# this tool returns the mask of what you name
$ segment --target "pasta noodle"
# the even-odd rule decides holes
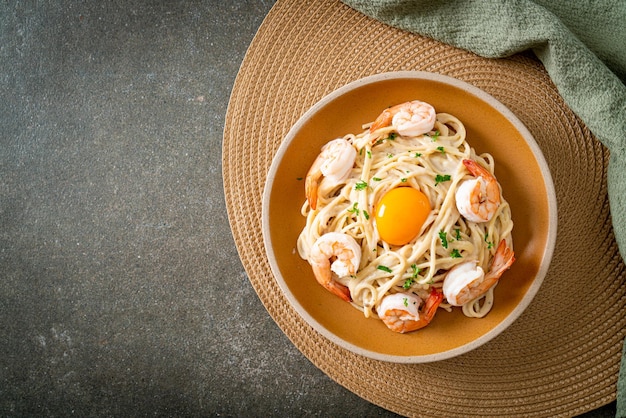
[[[306,219],[306,224],[297,240],[297,250],[302,258],[311,262],[311,253],[317,239],[330,232],[337,232],[351,236],[361,248],[361,255],[357,271],[340,277],[333,273],[333,280],[348,289],[352,305],[368,317],[378,318],[381,302],[385,296],[397,293],[411,293],[425,302],[434,289],[440,293],[447,274],[453,267],[469,260],[473,261],[487,273],[500,241],[504,241],[512,249],[512,223],[510,207],[503,196],[489,221],[483,222],[470,221],[460,214],[456,204],[457,193],[462,183],[475,177],[466,169],[463,160],[473,160],[493,175],[495,163],[490,153],[478,155],[467,142],[465,126],[454,115],[438,113],[433,127],[426,133],[414,136],[400,135],[393,124],[370,132],[369,125],[364,125],[364,131],[358,134],[348,134],[342,138],[356,150],[353,166],[341,181],[323,175],[316,190],[317,202],[314,210],[308,200],[302,205],[301,213]],[[377,226],[382,224],[375,214],[377,206],[389,191],[403,186],[418,190],[426,196],[430,207],[421,226],[414,237],[402,245],[392,245],[382,238]],[[462,305],[462,312],[469,317],[483,317],[490,311],[494,299],[492,286],[485,294]],[[454,307],[445,299],[438,307],[450,311]],[[390,228],[403,232],[404,224],[395,225],[392,218]],[[404,200],[394,202],[402,212]]]

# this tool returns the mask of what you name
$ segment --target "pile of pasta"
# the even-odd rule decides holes
[[[346,150],[354,156],[345,161],[342,175],[321,174],[318,166],[336,157],[327,149],[322,151],[308,175],[307,182],[315,185],[314,196],[303,203],[301,211],[307,222],[297,240],[298,254],[311,264],[321,284],[343,289],[348,301],[366,317],[383,318],[381,304],[386,296],[397,294],[407,295],[403,301],[409,313],[408,295],[414,296],[423,309],[433,294],[443,294],[444,282],[455,266],[471,261],[488,275],[500,243],[512,250],[512,219],[509,205],[501,194],[501,186],[496,182],[500,202],[492,206],[489,221],[470,220],[459,212],[459,190],[464,182],[477,178],[467,169],[467,161],[472,161],[493,176],[495,164],[491,154],[479,154],[468,144],[464,124],[453,115],[438,112],[430,130],[417,135],[400,134],[396,125],[392,123],[372,131],[371,124],[363,125],[363,132],[338,137],[355,151]],[[345,270],[345,259],[355,255],[340,242],[322,258],[314,247],[320,238],[331,232],[350,237],[360,249],[357,268]],[[494,302],[493,285],[487,290],[461,306],[463,313],[470,317],[484,317],[490,310]],[[392,199],[390,191],[410,187],[425,196],[426,208],[401,196]],[[449,297],[436,304],[437,308],[450,311],[453,307]],[[408,235],[408,242],[397,243],[395,237]],[[478,281],[466,285],[470,293]],[[422,217],[421,225],[413,220]],[[334,262],[342,264],[332,270]],[[417,309],[417,317],[425,313]],[[394,312],[403,320],[402,313]],[[470,193],[469,200],[476,197]]]

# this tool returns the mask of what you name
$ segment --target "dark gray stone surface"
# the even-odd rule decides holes
[[[2,1],[0,10],[0,416],[143,416],[147,415],[302,416],[394,416],[336,384],[301,355],[270,318],[252,288],[240,262],[230,233],[223,195],[221,172],[222,132],[229,94],[247,47],[273,2],[269,1],[62,1]]]
[[[29,2],[7,1],[0,3],[0,274],[0,415],[119,415],[390,415],[333,382],[301,355],[271,320],[248,281],[237,255],[226,215],[221,174],[221,149],[224,118],[231,89],[246,49],[273,2],[169,1],[99,1]]]

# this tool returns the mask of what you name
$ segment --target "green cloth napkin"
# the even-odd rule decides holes
[[[383,23],[426,36],[489,58],[505,57],[526,50],[531,50],[542,62],[564,100],[594,134],[611,151],[607,177],[609,200],[614,230],[621,257],[626,259],[626,0],[444,0],[440,1],[408,0],[343,0],[345,4]],[[626,418],[626,349],[625,345],[618,384],[617,415]]]

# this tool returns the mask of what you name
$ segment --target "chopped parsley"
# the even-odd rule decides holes
[[[433,142],[437,141],[439,137],[440,133],[437,129],[432,135],[428,134],[426,134],[424,135],[430,137]]]
[[[461,240],[460,231],[459,227],[458,229],[457,227],[455,230],[455,239],[458,240],[456,241]]]
[[[417,158],[421,157],[422,155],[421,153],[417,152],[415,152],[414,157]]]
[[[394,154],[390,153],[388,153],[387,156],[389,158],[393,158],[394,156]]]
[[[373,177],[372,180],[375,181],[381,181],[382,179],[377,177]]]
[[[394,132],[391,132],[387,138],[389,140],[395,140],[398,134]]]
[[[437,150],[441,152],[443,154],[445,154],[445,148],[443,146],[439,146],[438,148],[437,146]]]
[[[485,233],[484,240],[488,245],[487,248],[490,249],[493,247],[493,242],[488,240],[488,233]]]
[[[372,156],[371,152],[369,149],[367,152],[368,159],[369,157],[371,160]]]
[[[437,174],[435,178],[435,186],[436,186],[440,183],[444,182],[449,181],[451,180],[451,176],[446,174],[447,175],[441,175]]]
[[[446,249],[448,248],[448,244],[447,235],[445,231],[441,230],[438,234],[443,248]]]
[[[355,190],[363,190],[367,188],[368,187],[368,183],[362,180],[359,180],[355,185]]]
[[[383,265],[379,265],[378,264],[377,269],[385,272],[390,273],[392,272],[391,268],[388,267]]]
[[[462,256],[459,251],[458,249],[453,249],[450,254],[451,258],[462,258]]]
[[[355,202],[351,209],[348,209],[348,212],[353,213],[358,216],[359,212],[359,209],[357,208],[358,204],[358,202]]]
[[[408,298],[404,297],[406,298],[403,298],[403,303],[405,307],[408,307]]]
[[[351,208],[346,210],[348,211],[346,212],[352,213],[357,216],[362,212],[358,209],[358,202],[355,202]],[[362,210],[363,215],[367,221],[368,219],[369,221],[369,214],[366,210]]]
[[[420,269],[415,265],[417,264],[412,264],[411,267],[413,272],[412,275],[412,279],[415,279],[420,272]]]
[[[407,290],[412,286],[415,281],[415,280],[420,272],[420,270],[415,263],[411,265],[412,273],[411,277],[406,279],[402,287],[406,290]]]
[[[407,183],[407,178],[401,178],[401,182],[405,183],[406,181]]]

